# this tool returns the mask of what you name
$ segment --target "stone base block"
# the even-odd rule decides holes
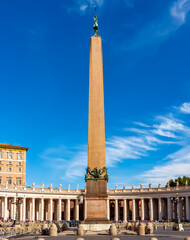
[[[78,226],[82,226],[85,231],[96,231],[94,232],[98,231],[96,232],[101,231],[105,231],[109,230],[109,229],[111,225],[112,224],[81,224]]]
[[[107,198],[101,197],[89,197],[86,199],[87,203],[87,219],[85,219],[85,221],[88,220],[98,220],[96,221],[103,220],[107,220]]]

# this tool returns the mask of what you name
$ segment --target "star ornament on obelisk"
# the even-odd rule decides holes
[[[102,38],[97,35],[98,29],[98,19],[96,13],[96,7],[95,12],[94,23],[93,27],[95,34],[90,40],[90,49],[89,84],[89,109],[88,132],[88,162],[87,171],[85,176],[86,186],[86,199],[85,222],[90,223],[101,223],[106,222],[108,218],[107,214],[108,210],[107,199],[107,185],[108,177],[106,165],[105,146],[105,131],[104,108],[104,99],[103,76],[103,68],[102,45]]]

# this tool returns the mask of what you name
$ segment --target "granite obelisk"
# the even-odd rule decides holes
[[[89,111],[88,134],[88,163],[87,172],[85,176],[85,179],[87,183],[86,204],[86,222],[100,223],[107,221],[107,185],[108,177],[106,165],[105,146],[105,132],[104,109],[104,99],[103,76],[103,68],[102,45],[102,38],[97,34],[98,28],[98,22],[97,17],[95,12],[94,24],[93,28],[96,34],[90,39],[90,50],[89,83]]]

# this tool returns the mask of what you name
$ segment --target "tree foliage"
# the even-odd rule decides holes
[[[178,181],[179,185],[180,186],[185,186],[187,181],[187,185],[189,185],[190,181],[190,177],[183,176],[183,178],[179,177],[173,180],[174,179],[170,179],[169,182],[169,186],[172,187],[176,187]]]

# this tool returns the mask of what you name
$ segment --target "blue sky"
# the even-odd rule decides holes
[[[85,185],[84,176],[87,163],[88,105],[89,48],[90,38],[93,34],[93,24],[94,8],[96,4],[99,21],[99,34],[103,40],[105,106],[106,146],[107,164],[110,178],[108,187],[112,188],[117,184],[120,188],[124,183],[128,188],[133,184],[138,187],[141,182],[145,187],[151,182],[155,187],[159,182],[164,186],[168,179],[190,174],[190,71],[189,67],[190,55],[190,0],[68,0],[59,0],[55,1],[43,0],[2,0],[0,4],[0,29],[1,33],[0,44],[0,83],[1,89],[0,94],[1,110],[0,127],[0,142],[30,147],[27,156],[27,186],[35,182],[38,187],[43,182],[47,188],[51,182],[55,188],[61,183],[65,189],[70,184],[72,189],[78,184],[81,189]]]

